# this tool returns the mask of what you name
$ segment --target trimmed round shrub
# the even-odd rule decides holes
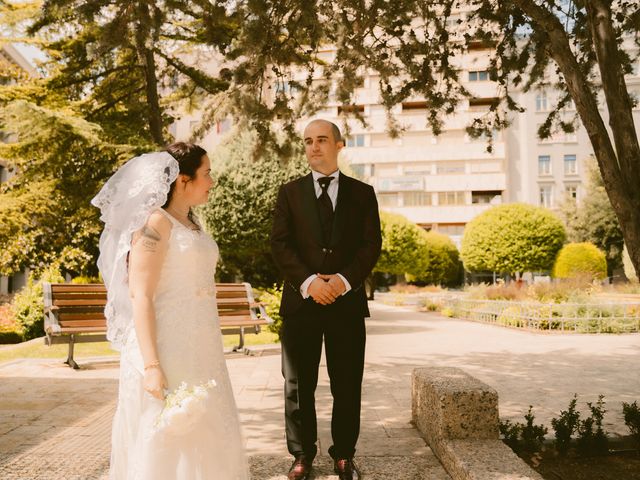
[[[472,272],[493,272],[513,274],[517,272],[536,271],[547,271],[551,269],[558,251],[562,248],[566,237],[565,229],[561,220],[550,210],[525,204],[516,203],[496,206],[475,217],[465,228],[461,246],[461,255],[465,268]]]
[[[380,212],[382,240],[382,247],[380,257],[373,271],[401,275],[407,273],[414,273],[418,261],[423,255],[423,250],[425,245],[424,238],[425,231],[402,215],[386,212]]]
[[[587,277],[593,279],[604,279],[607,275],[606,255],[594,245],[588,242],[582,243],[570,243],[564,246],[558,254],[553,270],[553,276],[556,278],[565,279],[582,278]]]
[[[463,279],[463,268],[457,248],[449,236],[436,232],[424,232],[421,236],[421,246],[418,251],[419,257],[412,267],[408,269],[406,277],[407,281],[423,284],[432,285],[457,286],[461,284]]]

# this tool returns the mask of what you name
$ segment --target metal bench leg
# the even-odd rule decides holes
[[[241,352],[245,350],[244,346],[245,342],[244,335],[244,327],[240,327],[239,340],[239,345],[233,348],[233,352]]]
[[[68,359],[64,363],[68,364],[71,368],[75,369],[79,369],[79,368],[78,364],[74,361],[73,357],[74,351],[74,345],[75,335],[71,334],[73,335],[70,335],[69,344]]]

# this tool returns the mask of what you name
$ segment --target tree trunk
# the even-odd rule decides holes
[[[610,124],[616,145],[615,149],[598,108],[597,100],[592,93],[570,46],[566,31],[556,16],[546,8],[528,0],[513,0],[514,4],[533,20],[533,26],[541,29],[549,36],[548,51],[562,73],[581,120],[590,139],[602,176],[606,191],[619,221],[629,254],[636,271],[640,270],[640,191],[637,187],[640,183],[640,149],[632,115],[631,105],[620,64],[619,55],[610,16],[610,7],[601,0],[590,0],[586,3],[604,91],[610,116]]]
[[[149,128],[152,138],[156,144],[163,146],[165,142],[162,131],[163,130],[162,119],[162,111],[159,104],[158,85],[156,74],[156,65],[151,43],[151,21],[147,3],[140,2],[138,9],[138,24],[135,37],[138,56],[145,73],[145,91],[147,100]]]

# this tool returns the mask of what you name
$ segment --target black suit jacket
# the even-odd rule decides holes
[[[280,312],[283,316],[294,314],[306,304],[313,308],[326,308],[315,303],[311,298],[303,299],[300,290],[301,285],[310,275],[318,273],[331,274],[339,273],[345,277],[351,286],[351,291],[337,299],[331,307],[356,315],[369,316],[364,283],[377,261],[381,248],[381,234],[378,207],[374,191],[371,186],[340,173],[333,228],[330,242],[323,241],[320,219],[313,177],[309,174],[283,185],[279,191],[276,204],[271,239],[272,255],[285,280]]]

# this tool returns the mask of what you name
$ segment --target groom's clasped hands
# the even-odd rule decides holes
[[[328,305],[334,303],[336,299],[344,293],[346,289],[346,286],[338,274],[321,274],[317,273],[317,278],[313,280],[309,286],[308,291],[309,294],[315,302],[324,305]]]

